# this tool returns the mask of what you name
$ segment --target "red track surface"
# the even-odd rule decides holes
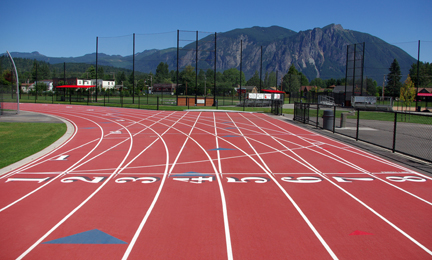
[[[73,122],[76,127],[75,133],[64,145],[43,157],[0,177],[0,259],[292,259],[432,259],[432,179],[428,177],[354,148],[262,114],[249,113],[152,111],[79,106],[21,104],[21,109],[55,115]],[[83,238],[80,233],[88,234],[94,231],[107,235]],[[104,240],[108,236],[118,242]]]

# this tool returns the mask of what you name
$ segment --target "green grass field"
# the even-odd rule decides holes
[[[64,123],[10,123],[0,122],[0,168],[2,168],[16,162],[40,151],[47,147],[64,135],[67,128]]]

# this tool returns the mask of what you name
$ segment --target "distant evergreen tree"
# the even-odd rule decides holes
[[[301,77],[299,77],[299,73],[293,64],[292,63],[287,73],[283,78],[283,83],[282,81],[283,86],[283,90],[288,92],[293,93],[299,92],[301,85]]]
[[[387,83],[385,91],[385,96],[399,97],[400,93],[400,88],[402,87],[402,83],[400,82],[401,78],[401,70],[397,60],[395,58],[389,69],[389,73],[387,76]]]
[[[418,87],[421,88],[432,87],[432,63],[425,62],[427,63],[420,62],[419,71],[419,78]],[[411,79],[413,83],[417,86],[417,63],[413,63],[409,71],[410,76],[411,74]]]
[[[258,71],[255,71],[254,75],[246,82],[247,87],[248,86],[253,86],[257,87],[258,90],[260,87],[260,79]]]

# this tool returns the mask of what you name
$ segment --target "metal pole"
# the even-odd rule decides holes
[[[361,70],[361,96],[363,96],[363,80],[364,70],[364,66],[365,50],[365,42],[363,42],[362,57],[362,61],[361,65],[362,63]]]
[[[395,116],[394,117],[394,124],[393,139],[393,143],[392,152],[395,153],[396,143],[396,138],[397,122],[397,116],[398,112],[394,112]]]
[[[36,104],[37,96],[37,88],[38,74],[38,65],[36,62],[36,79],[35,83],[36,81],[35,86],[35,102]]]
[[[354,61],[353,68],[354,68],[353,71],[353,91],[352,95],[355,96],[355,76],[356,72],[355,74],[356,70],[356,45],[358,44],[354,44],[354,58],[353,63]]]
[[[239,99],[241,103],[242,89],[241,81],[242,69],[242,39],[241,41],[240,57],[240,77],[239,84],[240,88]]]
[[[359,116],[360,112],[360,111],[361,110],[357,109],[357,119],[356,134],[356,141],[358,141],[359,131],[359,121],[360,115]]]
[[[64,85],[66,85],[66,64],[64,61]],[[63,92],[64,96],[66,102],[66,88],[64,88],[64,94]]]
[[[196,82],[195,89],[195,105],[196,103],[197,98],[198,84],[198,31],[196,31],[196,75],[195,84]]]
[[[277,91],[278,87],[277,89],[278,84],[278,70],[276,70],[276,86],[275,87]],[[282,90],[282,85],[281,87],[281,92]]]
[[[135,33],[133,33],[133,68],[132,77],[133,87],[133,91],[132,95],[133,101],[132,103],[134,104],[134,97],[135,93],[134,89],[135,85],[135,79],[134,75],[135,71]]]
[[[346,62],[346,66],[345,83],[345,89],[344,98],[344,102],[343,106],[345,106],[346,105],[347,91],[348,77],[347,79],[348,75],[348,67],[349,59],[348,61],[349,57],[349,45],[347,45],[347,49]]]
[[[420,55],[420,39],[418,42],[418,51],[417,68],[417,78],[416,83],[417,87],[416,94],[416,110],[418,107],[418,96],[419,80],[419,73],[420,61],[419,63]],[[420,112],[419,110],[418,112]]]
[[[177,103],[177,107],[178,105],[178,96],[179,80],[179,30],[177,30],[177,63],[176,80],[176,89]]]
[[[218,104],[216,102],[216,73],[217,57],[216,53],[217,49],[216,47],[217,43],[217,34],[215,31],[215,52],[214,56],[215,54],[214,60],[215,58],[214,65],[214,102],[213,107],[216,103],[216,107]]]
[[[262,84],[262,44],[261,46],[261,55],[260,70],[260,87],[259,91],[261,94]]]
[[[96,37],[96,84],[95,82],[96,87],[94,88],[96,88],[95,92],[96,94],[95,98],[95,102],[97,102],[98,88],[98,83],[97,85],[98,77],[98,37]],[[90,96],[90,89],[88,89],[89,93],[89,98]]]
[[[19,80],[17,70],[13,59],[9,52],[7,51],[9,57],[11,61],[15,71],[16,78],[16,82],[17,88],[16,86],[17,98],[17,114],[19,114],[19,98],[20,94],[19,89]]]

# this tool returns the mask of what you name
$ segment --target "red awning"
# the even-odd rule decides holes
[[[276,90],[262,89],[261,91],[269,93],[278,93],[285,94],[285,92],[283,91]]]
[[[96,85],[64,85],[60,86],[56,86],[56,88],[89,88],[96,87]]]
[[[432,93],[419,93],[416,95],[420,96],[429,97],[427,96],[432,96]]]

